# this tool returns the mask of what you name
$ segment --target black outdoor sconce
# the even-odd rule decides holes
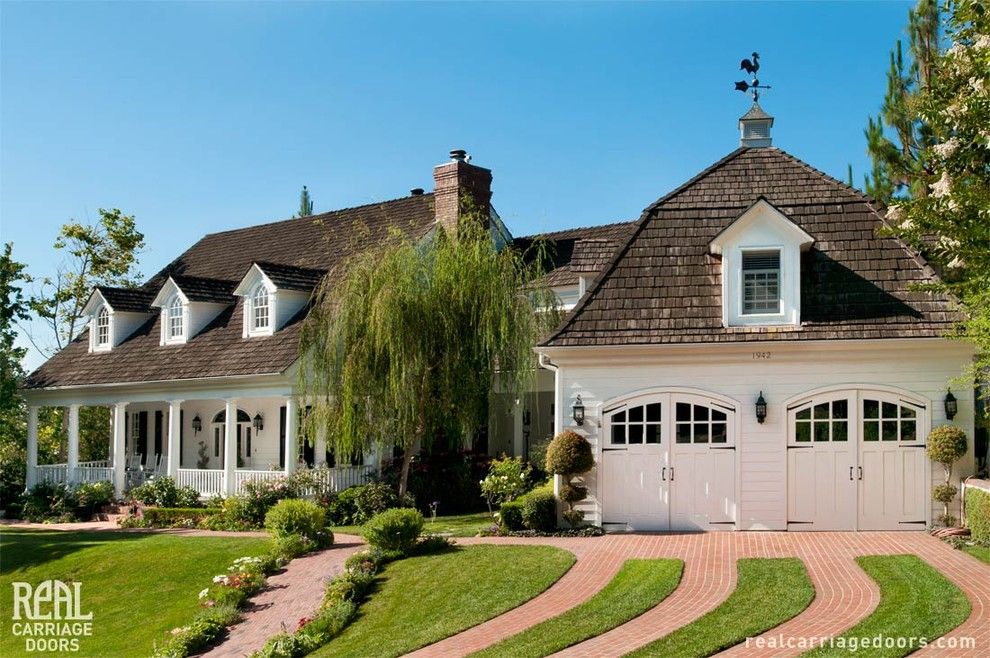
[[[763,424],[767,415],[767,403],[761,391],[755,405],[756,415],[759,424]]]
[[[198,434],[198,432],[202,430],[202,422],[198,414],[192,419],[192,428],[194,433]]]
[[[578,395],[573,406],[573,419],[578,426],[583,425],[585,416],[585,408],[580,395]]]
[[[954,395],[948,390],[944,400],[944,408],[947,419],[951,421],[957,413],[958,407],[957,401]]]
[[[263,430],[263,418],[259,411],[253,418],[253,425],[255,430],[259,432]]]

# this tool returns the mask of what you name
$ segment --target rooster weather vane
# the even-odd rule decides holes
[[[735,83],[735,89],[744,93],[750,92],[755,103],[759,100],[761,89],[770,89],[770,85],[761,85],[759,80],[756,75],[760,67],[759,60],[759,55],[756,51],[751,54],[752,59],[746,58],[740,61],[740,70],[744,70],[753,77],[751,81],[742,80]]]

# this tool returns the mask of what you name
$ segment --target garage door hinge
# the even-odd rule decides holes
[[[792,446],[787,446],[786,449],[806,449],[813,448],[816,446],[812,445],[794,445]]]
[[[927,523],[924,519],[919,521],[904,521],[898,522],[901,524],[918,524],[927,525]]]
[[[712,450],[735,450],[737,446],[710,446],[709,449]]]

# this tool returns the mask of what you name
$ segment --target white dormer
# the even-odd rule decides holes
[[[723,326],[788,325],[800,325],[800,304],[801,252],[809,250],[815,239],[762,197],[743,213],[709,243],[709,252],[722,258]]]
[[[148,296],[138,290],[119,289],[104,287],[94,289],[82,313],[90,318],[88,348],[89,352],[108,352],[128,338],[134,331],[148,320],[147,301]]]
[[[160,345],[184,344],[193,338],[209,324],[213,319],[229,305],[217,300],[224,296],[224,290],[211,290],[204,294],[204,290],[213,287],[218,283],[223,287],[224,283],[189,278],[180,280],[170,277],[162,287],[150,305],[160,309]],[[226,295],[229,295],[230,284],[226,284]],[[182,287],[184,281],[189,291],[184,291]]]
[[[273,335],[275,331],[280,329],[307,304],[311,293],[307,290],[299,290],[278,286],[263,268],[267,267],[278,268],[280,272],[287,269],[309,272],[300,268],[289,268],[285,266],[269,266],[265,264],[254,263],[232,294],[243,298],[243,325],[242,334],[244,338]]]

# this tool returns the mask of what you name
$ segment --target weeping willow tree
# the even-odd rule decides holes
[[[415,452],[441,442],[457,447],[485,421],[494,376],[498,376],[504,392],[522,391],[535,372],[534,344],[560,319],[555,296],[540,283],[544,258],[507,249],[498,250],[475,214],[464,217],[453,240],[440,229],[429,239],[419,243],[395,234],[387,245],[357,254],[338,277],[328,277],[317,294],[301,336],[301,386],[312,408],[304,423],[308,435],[325,430],[328,443],[338,455],[354,455],[376,448],[400,447],[403,451],[399,492],[406,493],[410,463]]]

